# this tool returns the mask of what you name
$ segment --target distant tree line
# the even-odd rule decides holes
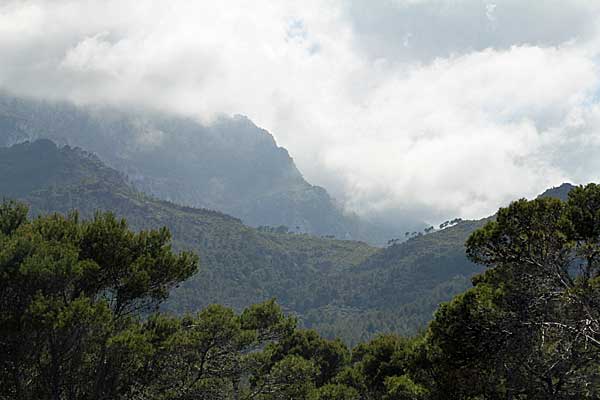
[[[445,221],[439,225],[439,230],[432,226],[425,227],[422,231],[406,231],[404,234],[405,239],[408,239],[425,235],[441,230],[451,227],[463,221],[461,218],[453,218],[455,219]],[[393,238],[387,241],[387,245],[391,246],[402,243],[402,240],[399,238]]]

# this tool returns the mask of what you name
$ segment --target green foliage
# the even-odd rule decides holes
[[[27,218],[28,208],[23,204],[12,201],[4,202],[0,206],[0,233],[3,235],[10,235],[21,225],[25,222]]]
[[[322,339],[312,332],[296,331],[296,319],[284,316],[280,307],[272,300],[253,305],[238,314],[232,308],[212,304],[196,314],[176,317],[151,312],[168,296],[171,288],[196,271],[197,257],[189,253],[173,254],[170,245],[170,234],[166,229],[132,232],[125,221],[116,219],[112,214],[96,214],[92,220],[81,222],[76,212],[66,216],[55,214],[28,220],[26,208],[16,203],[5,203],[0,208],[0,226],[5,227],[0,239],[0,398],[37,399],[123,399],[140,398],[161,400],[199,398],[227,399],[232,398],[280,399],[305,398],[319,386],[326,384],[348,359],[348,351],[341,342]]]
[[[428,323],[439,304],[466,290],[470,285],[470,276],[484,269],[466,259],[464,248],[464,242],[473,231],[483,225],[484,221],[462,221],[456,225],[434,233],[410,239],[406,242],[388,247],[374,254],[356,268],[338,275],[334,289],[341,298],[334,306],[323,307],[308,312],[306,318],[316,330],[330,337],[343,336],[349,343],[354,344],[368,340],[380,333],[391,332],[403,334],[414,334]]]
[[[276,340],[295,328],[294,321],[284,317],[280,309],[272,301],[255,305],[238,315],[232,309],[219,305],[211,305],[195,315],[188,315],[180,318],[157,315],[150,318],[142,327],[147,334],[146,341],[154,351],[145,359],[145,374],[138,377],[131,390],[146,398],[165,399],[194,398],[229,398],[233,396],[250,395],[257,396],[267,392],[276,393],[301,390],[297,382],[293,381],[294,375],[281,375],[290,367],[289,374],[312,374],[312,364],[308,367],[304,364],[293,363],[289,360],[270,371],[267,377],[261,377],[261,384],[253,387],[242,387],[242,383],[250,378],[255,382],[259,380],[252,374],[261,358],[256,351],[268,343]]]
[[[415,400],[426,399],[429,391],[422,386],[417,384],[407,375],[402,375],[400,376],[394,376],[387,378],[385,384],[387,392],[383,399],[386,400]]]
[[[313,362],[299,356],[293,355],[288,355],[273,365],[269,372],[255,381],[259,383],[256,387],[260,387],[262,392],[257,398],[261,399],[270,400],[306,399],[314,388],[314,378],[316,370]]]
[[[413,338],[384,333],[349,350],[342,341],[323,338],[314,330],[298,329],[296,317],[287,317],[273,299],[247,307],[241,311],[214,303],[195,313],[178,316],[155,312],[174,287],[196,271],[198,259],[192,253],[173,253],[168,229],[131,231],[127,222],[97,211],[89,220],[81,220],[77,213],[28,218],[26,206],[6,201],[0,208],[0,398],[69,400],[74,399],[145,399],[149,400],[224,399],[388,400],[495,399],[531,400],[546,399],[596,399],[600,393],[600,186],[590,185],[573,189],[567,202],[546,198],[516,201],[467,239],[467,254],[472,260],[490,267],[484,273],[473,278],[473,288],[440,306],[426,332]],[[247,227],[244,236],[281,249],[305,248],[310,266],[322,256],[350,260],[354,255],[352,246],[334,241],[325,249],[321,241],[300,235],[257,232]],[[239,221],[214,213],[177,208],[167,203],[157,203],[185,215],[210,215],[215,226],[227,223],[239,228]],[[341,274],[370,264],[335,268]],[[154,204],[141,197],[142,205]],[[464,228],[460,224],[447,230]]]
[[[497,219],[476,232],[467,240],[467,253],[472,260],[490,266],[489,270],[474,279],[475,287],[439,309],[429,331],[431,368],[436,376],[435,386],[439,398],[522,398],[530,399],[555,398],[566,399],[597,398],[598,392],[600,348],[599,334],[600,322],[600,293],[594,285],[600,272],[596,258],[599,249],[600,203],[600,187],[592,184],[572,190],[566,202],[545,197],[531,201],[519,200],[498,212]]]
[[[173,233],[173,249],[193,251],[201,255],[203,268],[195,275],[178,286],[161,308],[178,314],[201,309],[213,303],[225,304],[241,311],[252,304],[275,298],[284,309],[295,313],[304,327],[313,328],[328,338],[339,337],[351,345],[369,339],[382,332],[414,333],[428,322],[438,304],[465,290],[471,274],[481,270],[464,257],[463,242],[478,223],[464,222],[450,228],[383,249],[376,249],[364,243],[321,238],[299,233],[280,233],[249,228],[236,219],[214,211],[187,208],[154,199],[133,190],[120,174],[102,164],[97,158],[79,150],[66,147],[58,148],[48,140],[17,145],[7,149],[1,149],[0,187],[4,195],[16,196],[29,204],[34,215],[44,215],[55,212],[67,213],[76,208],[84,219],[92,219],[97,210],[112,211],[125,218],[134,230],[160,229],[165,226]],[[144,273],[140,270],[135,278],[143,282]]]
[[[364,384],[371,396],[378,397],[382,397],[389,391],[387,381],[391,377],[403,376],[409,372],[411,365],[411,356],[414,346],[413,340],[394,335],[382,335],[367,343],[361,344],[354,349],[352,357],[353,358],[354,368],[358,368],[360,374],[364,380]]]
[[[310,400],[360,400],[360,396],[357,390],[351,387],[339,384],[328,384],[312,392]]]
[[[27,210],[20,204],[6,203],[0,207],[0,226],[5,227],[0,238],[0,338],[0,377],[3,396],[23,399],[49,397],[56,399],[66,396],[105,398],[107,387],[114,394],[120,391],[119,364],[110,363],[112,344],[125,338],[138,313],[151,309],[163,300],[173,286],[196,271],[198,258],[190,253],[172,254],[169,243],[170,237],[166,230],[132,233],[125,222],[109,214],[99,214],[90,222],[80,222],[77,213],[65,217],[56,214],[28,221],[24,216]]]
[[[288,355],[294,355],[299,356],[314,362],[317,371],[315,382],[319,386],[329,382],[348,362],[350,357],[350,353],[346,346],[339,340],[327,340],[320,337],[317,332],[310,330],[297,330],[280,341],[268,349],[272,353],[270,362],[276,362],[282,359]]]

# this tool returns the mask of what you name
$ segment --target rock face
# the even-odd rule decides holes
[[[343,212],[324,188],[309,184],[303,177],[285,148],[278,146],[272,136],[244,116],[222,117],[208,125],[189,118],[147,110],[126,110],[104,107],[78,107],[68,103],[45,102],[0,95],[0,145],[6,146],[27,140],[48,138],[61,145],[78,146],[96,154],[108,165],[124,173],[137,189],[161,199],[188,206],[215,209],[238,217],[251,226],[287,226],[291,231],[334,236],[338,238],[361,240],[380,245],[412,227],[393,229],[380,227]]]

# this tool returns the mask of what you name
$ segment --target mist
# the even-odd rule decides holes
[[[209,124],[220,115],[242,114],[273,134],[278,144],[287,148],[308,181],[326,187],[348,210],[376,220],[411,215],[434,224],[450,217],[475,218],[486,216],[514,198],[533,196],[565,181],[576,183],[596,181],[600,167],[600,101],[599,96],[600,4],[584,1],[517,2],[511,1],[392,0],[379,2],[341,1],[271,2],[224,1],[215,3],[176,1],[159,4],[141,1],[3,1],[0,7],[0,89],[19,95],[70,101],[79,104],[106,104],[119,107],[145,107],[191,116]]]

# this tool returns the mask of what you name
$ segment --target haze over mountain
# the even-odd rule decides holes
[[[22,96],[73,101],[78,104],[110,104],[118,109],[145,106],[209,121],[220,115],[243,114],[275,136],[277,143],[288,150],[308,182],[324,187],[348,209],[385,223],[410,217],[434,223],[453,217],[482,218],[518,196],[533,197],[548,187],[567,181],[581,183],[595,180],[600,169],[599,106],[600,2],[587,0],[503,1],[480,0],[310,1],[305,2],[256,0],[250,3],[233,0],[222,0],[219,4],[179,0],[141,3],[137,0],[78,1],[8,0],[0,3],[0,87]]]
[[[3,95],[0,99],[0,143],[6,145],[39,138],[49,138],[58,143],[81,147],[96,154],[109,165],[126,174],[135,188],[151,195],[183,205],[218,210],[238,217],[251,226],[287,226],[291,231],[334,236],[341,239],[363,240],[375,244],[382,244],[394,237],[404,237],[401,233],[423,227],[418,221],[405,219],[402,226],[370,223],[351,213],[344,212],[342,205],[336,203],[323,188],[309,184],[303,177],[286,150],[278,146],[271,135],[242,116],[229,117],[221,116],[208,126],[190,118],[149,110],[121,110],[109,107],[77,107],[70,103],[38,101]]]
[[[31,143],[27,142],[0,149],[0,197],[21,199],[30,205],[32,214],[65,213],[75,209],[88,219],[98,210],[111,211],[127,219],[134,229],[145,229],[166,226],[172,231],[176,248],[196,251],[201,256],[200,272],[174,292],[165,308],[181,313],[195,311],[215,302],[241,308],[266,299],[277,298],[287,312],[298,315],[305,326],[314,327],[327,336],[339,336],[352,344],[382,332],[398,332],[413,333],[427,323],[438,305],[470,286],[469,278],[482,268],[466,261],[463,243],[468,235],[483,222],[466,221],[438,232],[413,238],[402,244],[396,244],[385,249],[377,249],[360,242],[315,237],[306,234],[288,233],[246,227],[240,220],[215,211],[185,207],[152,198],[132,188],[123,174],[103,164],[96,156],[81,149],[66,147],[59,148],[49,140],[43,139]]]

